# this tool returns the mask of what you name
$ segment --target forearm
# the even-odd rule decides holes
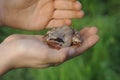
[[[3,18],[3,1],[5,0],[0,0],[0,26],[4,25],[3,24],[2,20]]]
[[[5,49],[5,47],[0,45],[0,76],[2,76],[2,75],[10,70],[12,66],[11,59],[12,61],[12,58],[9,52],[9,56],[8,54],[8,50]]]
[[[0,26],[2,26],[1,14],[1,6],[0,9]]]
[[[0,76],[1,76],[8,71],[10,70],[8,69],[10,69],[8,64],[6,63],[8,63],[7,59],[2,59],[5,57],[1,56],[0,57]]]

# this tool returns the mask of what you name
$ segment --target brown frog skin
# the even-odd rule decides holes
[[[47,32],[47,33],[44,37],[44,41],[51,47],[55,48],[56,49],[60,49],[66,47],[74,46],[79,47],[82,43],[83,41],[81,37],[79,32],[67,26],[62,26],[64,27],[54,28]]]

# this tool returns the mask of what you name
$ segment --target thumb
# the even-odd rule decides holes
[[[49,55],[49,59],[50,63],[62,63],[69,59],[73,56],[76,51],[76,49],[75,48],[67,47],[68,48],[59,49],[61,50],[56,50],[50,54]]]

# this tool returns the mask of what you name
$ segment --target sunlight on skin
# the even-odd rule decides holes
[[[77,48],[68,47],[60,50],[53,49],[49,47],[44,42],[42,38],[42,35],[23,35],[15,34],[8,37],[1,43],[0,48],[0,74],[1,75],[7,72],[12,69],[29,67],[30,68],[44,68],[61,64],[67,60],[80,55],[84,52],[89,48],[93,46],[98,40],[99,38],[97,34],[97,29],[94,27],[90,28],[85,28],[80,31],[81,35],[84,37],[84,41],[81,47]],[[6,25],[11,27],[16,28],[28,30],[41,30],[45,28],[49,28],[58,27],[65,25],[68,25],[68,27],[71,23],[71,19],[74,18],[81,18],[84,16],[84,12],[82,11],[82,7],[81,3],[76,0],[9,0],[0,0],[0,20],[2,25]],[[63,4],[62,6],[60,5]]]
[[[0,11],[2,15],[0,18],[1,18],[2,22],[3,25],[12,26],[10,27],[16,28],[28,30],[38,30],[46,28],[61,27],[59,26],[68,25],[68,27],[71,23],[71,18],[82,18],[84,14],[84,13],[81,8],[83,8],[82,7],[81,3],[76,0],[9,0],[11,1],[5,0],[0,0]],[[64,5],[61,5],[62,4]]]
[[[77,48],[69,47],[58,50],[48,47],[44,42],[41,35],[12,35],[5,39],[2,44],[1,43],[0,49],[2,52],[0,58],[0,59],[2,58],[2,62],[0,62],[1,63],[5,64],[7,66],[4,66],[0,65],[1,68],[0,69],[5,71],[0,71],[0,74],[2,74],[9,70],[9,69],[18,68],[22,68],[26,67],[33,68],[44,68],[60,64],[64,62],[69,59],[73,59],[72,58],[80,55],[86,51],[88,49],[94,45],[99,39],[98,35],[97,34],[98,31],[97,30],[95,27],[90,27],[92,28],[86,28],[82,29],[80,33],[81,33],[84,39],[84,41],[81,47]],[[3,58],[3,56],[3,52],[6,56]],[[10,54],[12,55],[9,55]]]

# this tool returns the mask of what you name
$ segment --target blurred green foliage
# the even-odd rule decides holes
[[[97,45],[85,52],[86,53],[76,58],[65,63],[60,66],[54,68],[40,69],[20,69],[12,71],[0,78],[0,80],[44,80],[120,80],[120,37],[119,33],[120,27],[120,1],[118,0],[80,0],[83,6],[83,10],[85,11],[85,17],[82,19],[74,19],[73,22],[72,26],[79,30],[84,27],[87,26],[97,26],[99,30],[100,41],[99,41]],[[47,31],[36,31],[38,32],[32,31],[26,31],[9,28],[5,27],[7,28],[0,28],[0,40],[1,42],[8,36],[15,33],[24,34],[43,34]]]

